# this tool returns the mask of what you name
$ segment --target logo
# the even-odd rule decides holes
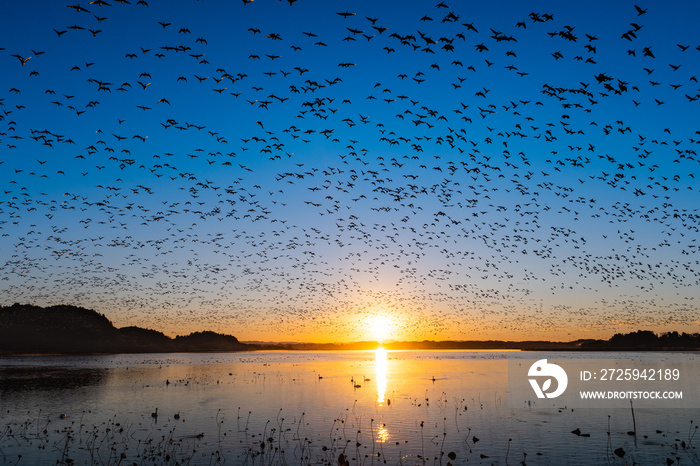
[[[563,368],[556,364],[548,363],[546,359],[541,359],[532,364],[528,372],[528,377],[533,377],[546,378],[540,386],[537,379],[532,378],[528,379],[538,398],[555,398],[564,393],[568,383],[568,378],[566,373]],[[555,379],[557,383],[555,390],[551,391],[552,379]]]

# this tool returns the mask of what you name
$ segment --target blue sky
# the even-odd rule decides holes
[[[694,22],[699,10],[692,2],[562,4],[558,2],[298,2],[256,1],[250,3],[212,0],[108,4],[13,3],[2,6],[0,158],[0,228],[5,246],[0,252],[0,285],[6,302],[69,303],[95,308],[120,325],[142,325],[175,334],[206,328],[233,333],[242,339],[338,341],[363,339],[371,316],[388,315],[396,338],[553,338],[604,337],[637,329],[697,331],[697,165],[698,45]]]

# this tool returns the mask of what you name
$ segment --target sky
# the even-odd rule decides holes
[[[176,335],[204,329],[230,333],[245,341],[342,342],[371,339],[377,321],[389,322],[385,338],[400,340],[443,339],[567,340],[605,337],[636,330],[699,332],[698,174],[700,44],[695,25],[700,9],[696,2],[475,2],[267,1],[103,1],[72,3],[48,1],[3,3],[0,18],[0,231],[0,304],[79,305],[104,313],[117,326],[137,325]]]

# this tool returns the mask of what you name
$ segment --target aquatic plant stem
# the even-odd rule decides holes
[[[635,437],[637,433],[636,426],[636,422],[634,413],[633,404],[632,400],[630,400],[630,404],[632,416],[633,424],[633,431]]]

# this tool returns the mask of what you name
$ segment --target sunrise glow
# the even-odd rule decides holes
[[[378,315],[372,317],[369,321],[369,328],[372,334],[372,338],[381,343],[389,338],[391,334],[391,327],[392,321],[387,317],[382,315]]]

